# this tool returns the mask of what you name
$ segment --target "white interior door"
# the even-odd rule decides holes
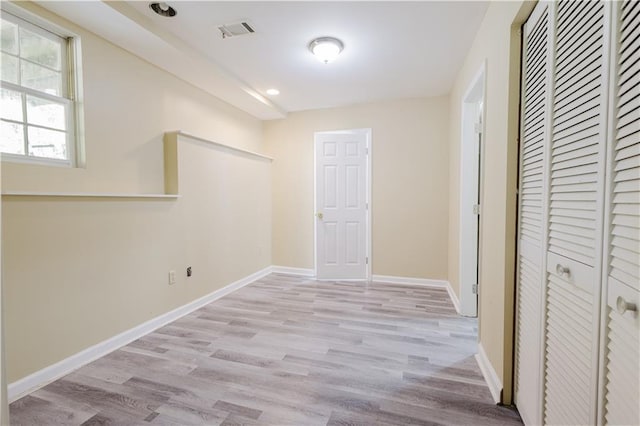
[[[369,240],[368,199],[369,188],[368,155],[370,136],[370,130],[363,131],[331,132],[315,133],[315,190],[316,278],[321,279],[341,280],[348,279],[368,279]]]

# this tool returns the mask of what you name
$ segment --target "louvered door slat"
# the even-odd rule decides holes
[[[556,59],[557,63],[566,63],[561,73],[555,75],[555,93],[570,92],[564,105],[554,107],[552,144],[551,208],[550,221],[552,225],[558,221],[572,226],[553,214],[555,203],[564,200],[597,200],[599,187],[602,178],[600,168],[600,144],[604,130],[601,122],[602,112],[602,83],[600,79],[603,62],[603,24],[604,8],[602,3],[590,2],[589,8],[590,25],[570,25],[563,22],[562,14],[558,14],[558,34]],[[559,235],[550,243],[549,250],[579,261],[591,266],[595,264],[594,251],[577,250],[572,244],[571,238],[563,238]],[[590,246],[595,248],[596,234],[596,221],[587,222],[576,222],[573,235],[580,235],[591,241]],[[563,146],[563,139],[582,131],[582,145],[577,151],[559,152],[554,148]],[[568,176],[579,177],[582,183],[576,184],[561,179]],[[558,8],[569,8],[578,7],[560,2]],[[574,91],[574,87],[582,85],[591,89]]]
[[[638,34],[633,32],[635,22],[640,14],[640,8],[637,4],[633,5],[631,4],[635,2],[628,2],[629,6],[621,8],[621,20],[620,31],[621,35],[620,39],[622,43],[620,51],[623,52],[628,49],[634,46],[628,42],[628,37],[633,34]]]
[[[556,184],[563,185],[557,192],[567,192],[578,191],[581,189],[577,186],[570,186],[574,185],[587,184],[584,189],[588,189],[590,188],[589,184],[597,177],[595,173],[588,175],[583,174],[579,173],[575,173],[577,171],[573,168],[567,165],[566,169],[571,169],[567,171],[575,172],[573,173],[555,173],[555,178]],[[567,157],[567,161],[571,157]],[[558,162],[562,164],[562,160]],[[579,156],[576,160],[581,158]]]
[[[637,2],[630,1],[626,1],[622,3],[621,8],[623,18],[623,23],[629,24],[634,22],[634,20],[626,19],[624,19],[634,15],[634,9],[636,14],[640,12],[640,8]]]
[[[618,128],[618,137],[621,138],[628,136],[630,136],[640,132],[640,123],[637,122],[639,121],[634,120],[627,124]]]
[[[542,268],[543,252],[544,202],[546,162],[548,144],[549,86],[549,30],[548,4],[540,1],[524,28],[525,38],[525,47],[523,59],[523,96],[520,155],[520,190],[518,248],[516,349],[515,398],[523,418],[528,423],[539,423],[541,403],[541,386],[540,375],[535,373],[541,367],[542,309],[543,273]]]
[[[620,63],[620,68],[619,73],[622,81],[630,77],[634,74],[634,70],[637,70],[638,65],[637,61],[640,54],[637,50],[633,50],[632,44],[635,42],[633,32],[636,28],[631,27],[626,30],[628,32],[626,36],[623,32],[621,39],[621,43],[626,43],[628,47],[621,51],[619,59]]]
[[[570,40],[563,49],[558,51],[559,59],[556,65],[556,69],[558,73],[558,81],[560,82],[571,73],[573,67],[577,60],[583,61],[584,65],[589,64],[591,60],[596,59],[598,54],[598,45],[601,43],[602,33],[598,27],[591,26],[595,23],[602,20],[600,15],[596,14],[587,22],[580,23],[590,29],[579,38]],[[572,50],[576,46],[588,46],[580,50]]]
[[[591,210],[585,210],[565,209],[557,207],[552,210],[553,214],[560,217],[580,218],[584,219],[595,220],[595,213]],[[561,225],[556,225],[560,229],[564,230],[566,232],[570,232],[572,228],[565,227]]]
[[[640,374],[639,362],[640,356],[640,319],[637,312],[622,312],[618,310],[618,299],[621,298],[626,302],[640,306],[640,292],[627,286],[611,276],[608,281],[606,338],[604,339],[605,353],[604,415],[605,423],[612,425],[635,425],[640,424]]]
[[[623,148],[617,147],[615,159],[616,163],[615,170],[617,171],[626,169],[637,168],[640,163],[640,144],[635,144]],[[629,114],[628,120],[638,120],[638,117],[633,117]],[[619,126],[622,127],[626,125],[626,124],[622,122],[624,120],[619,120]],[[626,158],[630,160],[625,162]]]
[[[612,262],[617,259],[621,259],[631,261],[637,261],[640,249],[637,243],[640,232],[636,229],[630,227],[620,226],[617,225],[613,227],[611,244]]]
[[[567,207],[561,210],[560,205],[550,210],[550,213],[555,215],[555,222],[549,226],[549,230],[557,231],[556,237],[561,239],[563,235],[573,235],[588,239],[589,238],[584,236],[584,231],[591,228],[594,221],[590,216],[592,210],[583,207],[594,204],[581,200],[577,201],[565,200],[562,205]],[[579,208],[570,203],[580,203]]]
[[[640,203],[640,195],[634,192],[623,192],[619,193],[614,193],[614,203],[619,204],[631,204],[635,205]]]
[[[619,97],[617,106],[618,108],[618,119],[627,114],[631,112],[636,110],[638,103],[637,93],[631,89],[625,92],[619,93]],[[640,75],[636,74],[637,75],[633,76],[633,80],[628,83],[631,85],[638,86],[637,82],[640,82]]]
[[[556,367],[558,371],[562,370],[563,374],[558,375],[556,378],[557,382],[562,382],[562,385],[567,389],[567,398],[576,399],[571,403],[579,404],[582,409],[586,409],[589,404],[581,395],[581,389],[589,385],[583,381],[574,381],[579,373],[575,373],[579,368],[573,365],[570,354],[561,354],[557,352],[554,353],[549,355],[547,362],[551,367]],[[554,338],[552,337],[550,341],[553,342]]]
[[[533,156],[537,155],[543,146],[543,129],[533,129],[529,131],[530,144],[525,151],[523,149],[523,157],[528,160],[527,165],[522,168],[528,170],[541,166],[542,165],[536,162],[542,160],[539,158],[530,158]]]
[[[565,73],[557,78],[556,94],[558,95],[576,90],[581,85],[594,78],[596,74],[601,68],[600,56],[596,52],[590,55],[583,53],[580,57],[576,59],[577,64],[573,68],[567,67],[564,69]]]
[[[621,249],[620,255],[615,256],[618,257],[633,259],[637,259],[636,254],[639,253],[639,248],[637,244],[637,240],[630,235],[632,229],[627,227],[614,226],[612,234],[612,250]],[[635,234],[636,239],[639,233],[636,229]],[[623,257],[622,253],[626,253]]]
[[[525,161],[529,161],[533,163],[536,163],[543,160],[542,156],[543,154],[541,146],[540,149],[538,149],[528,152],[523,153],[523,158]]]
[[[575,34],[576,26],[582,26],[583,23],[598,13],[598,9],[592,3],[570,8],[569,13],[565,15],[562,12],[562,5],[559,9],[558,18],[558,25],[557,42],[559,46],[559,51],[572,45],[572,40],[567,40],[573,34]]]
[[[609,336],[608,346],[614,350],[619,361],[619,365],[614,365],[610,367],[613,369],[618,368],[631,371],[629,367],[630,367],[639,360],[633,355],[636,355],[636,344],[639,339],[629,339],[629,336],[633,335],[635,330],[632,328],[633,321],[620,321],[618,325],[615,327],[610,328],[608,338]],[[609,314],[615,316],[616,311]],[[619,317],[621,320],[622,316]]]
[[[531,131],[542,128],[540,121],[541,116],[546,112],[544,110],[545,104],[541,98],[536,105],[531,105],[525,112],[526,116],[525,125],[525,131]],[[532,127],[536,125],[538,127]]]
[[[577,7],[568,8],[563,5],[559,5],[556,12],[558,17],[559,22],[558,27],[561,35],[566,35],[566,27],[569,25],[575,25],[575,23],[580,21],[584,14],[591,10],[591,8],[587,1]]]
[[[620,12],[620,23],[618,49],[619,74],[616,86],[617,91],[616,114],[616,138],[612,165],[613,171],[613,190],[611,222],[613,226],[613,234],[619,236],[611,239],[610,273],[624,283],[640,291],[640,268],[638,260],[640,256],[640,109],[639,71],[634,77],[622,74],[640,62],[640,7],[623,2]]]
[[[591,153],[591,155],[566,159],[556,159],[552,166],[552,178],[564,176],[569,176],[584,175],[584,180],[595,183],[598,179],[598,164],[600,160],[597,155]],[[568,192],[566,191],[562,191],[562,185],[559,185],[556,180],[552,180],[552,194],[554,193],[553,186],[555,186],[556,192]],[[582,166],[582,170],[578,168]]]
[[[620,249],[616,248],[615,250],[612,250],[612,256],[617,256],[611,260],[611,267],[616,269],[617,276],[622,277],[623,272],[625,277],[633,277],[637,275],[640,270],[635,260],[629,261],[621,257]],[[626,251],[623,255],[627,255]]]
[[[584,96],[592,92],[600,83],[597,77],[590,80],[586,80],[580,83],[579,85],[565,88],[565,90],[560,93],[556,92],[554,100],[554,108],[560,108],[564,107],[567,103],[572,101],[576,98]]]
[[[547,300],[547,331],[545,409],[545,424],[588,424],[590,416],[590,383],[593,376],[591,372],[593,348],[590,336],[593,324],[591,298],[588,293],[567,283],[554,275],[549,274]]]
[[[637,73],[640,71],[640,51],[635,51],[630,54],[629,58],[624,59],[624,62],[619,64],[620,70],[619,76],[620,84],[629,84],[630,87],[626,87],[626,91],[622,91],[619,93],[623,94],[627,93],[628,90],[632,90],[633,86],[637,87],[637,83],[640,78]]]
[[[575,132],[567,134],[562,140],[557,140],[553,147],[553,151],[557,153],[561,152],[565,149],[568,149],[571,145],[575,144],[581,147],[587,146],[594,143],[593,139],[597,139],[598,138],[593,136],[593,130],[590,128],[584,128]],[[596,123],[593,127],[597,127]]]
[[[537,81],[531,84],[531,86],[527,88],[526,95],[526,96],[530,96],[531,98],[535,98],[539,96],[541,92],[543,92],[546,90],[545,85],[543,81]]]
[[[552,359],[554,355],[565,355],[570,359],[572,358],[572,354],[563,343],[564,342],[569,345],[571,345],[576,349],[588,350],[591,348],[581,343],[581,336],[575,335],[565,336],[565,329],[552,326],[547,328],[547,337],[549,344],[558,344],[558,346],[548,353],[548,359]],[[564,367],[565,371],[576,373],[576,376],[571,375],[572,380],[576,380],[579,382],[584,382],[587,386],[588,380],[584,377],[578,377],[580,372],[581,365],[578,365],[582,362],[574,360],[571,364]],[[550,315],[557,316],[558,319],[565,320],[570,320],[564,311],[556,307],[555,309],[550,309],[549,311]],[[570,330],[576,332],[575,328]]]

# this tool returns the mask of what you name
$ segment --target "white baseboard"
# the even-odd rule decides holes
[[[373,281],[396,284],[414,285],[421,286],[446,289],[451,301],[455,308],[457,313],[460,315],[460,304],[459,300],[448,281],[442,280],[438,280],[417,278],[403,277],[379,275],[373,275],[372,280]]]
[[[314,277],[316,272],[312,269],[300,268],[295,267],[279,266],[273,265],[271,271],[271,272],[276,273],[294,275],[301,276]]]
[[[488,386],[495,403],[497,404],[501,403],[503,386],[495,370],[491,364],[481,343],[478,343],[478,352],[475,356],[477,362]]]
[[[159,316],[97,344],[8,385],[8,400],[12,402],[81,367],[135,340],[212,302],[271,273],[277,273],[309,277],[314,277],[315,271],[310,269],[280,266],[273,265],[265,268],[200,298]],[[377,275],[373,275],[372,281],[389,283],[422,286],[446,289],[457,311],[459,312],[459,302],[448,281],[417,278]],[[480,345],[480,350],[485,363],[494,375],[490,376],[486,373],[480,360],[480,353],[476,356],[495,399],[494,389],[498,389],[497,394],[499,399],[502,386],[486,357]],[[495,385],[493,389],[490,377],[495,377]]]
[[[451,285],[448,281],[446,287],[450,298],[455,308],[457,313],[462,316],[460,309],[460,302]]]
[[[401,284],[423,286],[429,287],[444,288],[448,287],[448,282],[443,280],[438,280],[418,278],[404,277],[393,276],[379,275],[372,275],[372,282],[380,282],[396,284]]]
[[[211,293],[157,317],[84,350],[8,385],[8,398],[11,403],[21,397],[40,388],[53,381],[139,338],[198,309],[203,306],[245,286],[271,273],[273,268],[270,266],[241,279]]]

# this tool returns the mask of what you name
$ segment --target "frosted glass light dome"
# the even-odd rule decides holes
[[[323,37],[313,40],[309,45],[309,50],[322,62],[326,64],[331,62],[336,59],[343,49],[344,47],[343,43],[338,39],[331,37]]]

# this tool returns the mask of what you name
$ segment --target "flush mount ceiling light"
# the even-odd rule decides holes
[[[339,39],[331,37],[323,37],[312,40],[309,46],[309,50],[322,62],[326,64],[336,59],[344,47],[343,43]]]
[[[177,14],[176,10],[164,2],[157,2],[155,3],[150,3],[149,6],[155,13],[161,16],[168,17],[172,17],[176,15]]]
[[[279,90],[274,88],[271,88],[266,91],[267,94],[273,96],[279,95]]]

